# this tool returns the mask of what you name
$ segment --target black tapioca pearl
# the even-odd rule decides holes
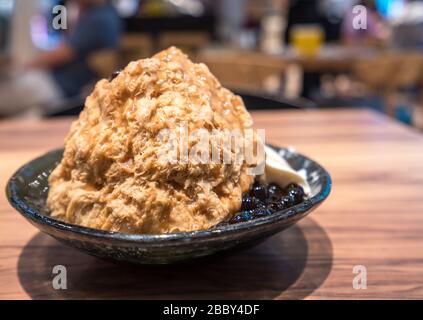
[[[251,210],[247,210],[249,211],[244,211],[238,214],[231,219],[230,219],[229,223],[233,224],[236,223],[248,221],[252,219],[253,219],[253,211]]]
[[[278,202],[272,202],[268,204],[267,209],[273,212],[273,213],[279,211],[280,211],[280,209],[278,205]]]
[[[300,187],[301,188],[296,188],[289,190],[288,195],[292,200],[294,205],[301,203],[304,199],[304,192],[302,188]]]
[[[233,224],[238,223],[243,221],[242,218],[242,216],[238,214],[239,215],[236,215],[229,220],[228,223]]]
[[[243,211],[255,209],[262,206],[261,202],[257,198],[249,196],[245,196],[247,197],[243,197],[242,202],[241,210]]]
[[[283,210],[287,209],[293,206],[294,204],[292,197],[285,195],[287,196],[282,197],[277,203],[277,205],[280,211]]]
[[[115,70],[109,78],[109,81],[111,81],[117,77],[121,72],[121,70],[116,70],[116,72]]]
[[[263,202],[265,202],[267,199],[268,195],[266,186],[263,185],[258,183],[255,183],[250,193],[250,195],[258,199]]]
[[[261,208],[259,209],[253,210],[253,218],[258,218],[268,216],[272,214],[273,213],[272,210],[271,210],[267,208]]]
[[[269,185],[267,188],[268,197],[270,201],[273,201],[277,199],[282,195],[283,191],[283,189],[278,185],[274,183],[270,184]]]
[[[288,193],[290,190],[300,188],[304,193],[303,187],[295,183],[291,183],[285,187],[284,190],[285,193]]]

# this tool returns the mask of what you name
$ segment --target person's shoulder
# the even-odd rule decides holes
[[[102,6],[95,9],[90,13],[89,21],[90,25],[93,25],[110,30],[111,31],[118,30],[122,30],[122,23],[121,19],[116,10],[112,5],[108,5],[106,6]]]
[[[111,20],[109,19],[119,20],[120,18],[116,9],[111,5],[106,5],[93,9],[90,13],[91,18],[98,21],[103,20]]]

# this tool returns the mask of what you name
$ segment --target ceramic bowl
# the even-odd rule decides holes
[[[147,264],[166,264],[187,261],[252,246],[292,225],[318,207],[329,195],[331,188],[331,179],[329,174],[324,168],[314,161],[302,155],[283,148],[272,147],[296,170],[304,169],[312,192],[304,202],[289,209],[275,213],[269,216],[241,223],[216,227],[207,230],[156,235],[150,234],[142,235],[103,231],[66,223],[49,217],[49,212],[46,206],[46,200],[48,192],[48,176],[61,160],[63,150],[52,151],[28,163],[22,167],[10,178],[6,189],[7,197],[12,206],[19,212],[31,223],[41,231],[55,238],[65,244],[100,258],[124,262]]]

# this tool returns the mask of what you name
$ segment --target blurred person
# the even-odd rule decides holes
[[[404,6],[401,13],[392,21],[393,30],[392,31],[392,47],[399,49],[416,49],[423,50],[423,0],[409,0]]]
[[[115,9],[108,0],[68,0],[66,4],[76,4],[78,9],[78,17],[74,26],[66,36],[65,40],[55,50],[41,52],[20,71],[14,73],[7,78],[0,82],[0,115],[11,115],[35,109],[39,112],[43,112],[51,106],[62,100],[79,95],[84,87],[94,82],[98,77],[95,71],[89,66],[88,59],[92,54],[105,49],[118,49],[122,28],[120,19]]]
[[[352,0],[321,0],[319,4],[319,10],[322,16],[321,21],[322,26],[325,31],[325,38],[327,42],[339,42],[341,37],[341,32],[342,24],[345,14],[351,7],[356,1]]]
[[[246,0],[233,0],[229,1],[225,0],[217,0],[217,11],[219,19],[219,27],[218,27],[221,39],[226,43],[234,43],[236,44],[239,40],[239,35],[246,18],[245,13],[245,8]]]
[[[379,45],[384,43],[387,39],[389,35],[389,28],[387,23],[382,16],[377,10],[376,4],[374,0],[362,0],[357,3],[357,5],[365,6],[367,13],[366,29],[358,29],[354,28],[354,20],[357,14],[353,12],[353,8],[348,10],[342,25],[342,39],[345,44],[352,45]]]
[[[10,37],[9,50],[9,56],[13,57],[12,66],[14,68],[20,68],[26,64],[37,52],[36,48],[32,41],[31,32],[31,22],[34,16],[36,16],[42,5],[42,0],[27,1],[23,0],[16,0],[14,4],[14,8],[11,14],[9,37]]]

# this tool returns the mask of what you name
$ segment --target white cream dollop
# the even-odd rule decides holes
[[[275,183],[282,187],[284,187],[291,183],[295,183],[303,187],[306,194],[310,194],[310,187],[306,179],[306,175],[304,171],[296,171],[290,166],[286,160],[273,149],[267,146],[265,146],[266,159],[265,168],[264,180],[268,183]]]

